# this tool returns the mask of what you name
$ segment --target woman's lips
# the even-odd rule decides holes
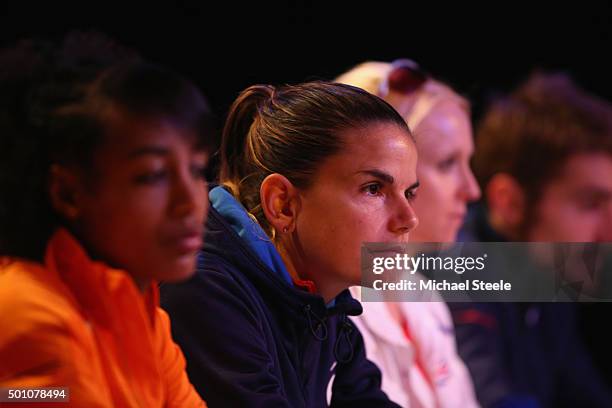
[[[190,253],[195,252],[201,248],[203,242],[201,236],[199,235],[187,236],[180,238],[177,242],[177,246],[180,252],[185,253]]]
[[[200,249],[203,243],[202,235],[202,231],[199,229],[192,229],[185,232],[178,233],[173,235],[169,240],[172,247],[176,248],[179,253],[184,254],[194,253]]]

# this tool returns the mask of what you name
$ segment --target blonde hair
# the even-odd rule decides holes
[[[343,83],[359,87],[383,99],[391,104],[405,120],[411,130],[414,131],[419,125],[439,104],[450,101],[456,103],[469,113],[470,107],[468,100],[458,94],[451,88],[445,84],[429,77],[424,84],[416,90],[405,94],[400,92],[394,91],[388,87],[388,77],[395,67],[404,64],[417,67],[413,61],[403,59],[390,63],[374,61],[369,61],[359,64],[335,79],[335,82]]]

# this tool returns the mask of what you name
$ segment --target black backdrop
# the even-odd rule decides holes
[[[406,1],[373,0],[369,2],[300,1],[243,3],[236,1],[183,1],[160,5],[149,3],[140,5],[89,1],[69,6],[58,1],[45,5],[12,0],[0,7],[0,46],[28,36],[58,37],[70,29],[97,29],[140,51],[148,58],[176,69],[194,79],[201,86],[221,120],[232,100],[240,90],[253,83],[292,83],[312,79],[330,79],[359,62],[370,59],[387,60],[403,57],[414,59],[435,75],[449,82],[474,101],[476,117],[487,94],[493,90],[508,90],[535,68],[566,70],[585,88],[612,100],[612,4],[589,5],[581,1],[547,6],[512,2],[489,2],[483,6],[451,5],[442,2],[423,4]]]

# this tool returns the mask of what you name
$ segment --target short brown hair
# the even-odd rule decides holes
[[[525,192],[528,209],[533,207],[539,200],[544,187],[552,180],[557,177],[568,159],[575,154],[603,152],[612,155],[612,107],[609,103],[590,94],[580,88],[565,74],[552,74],[534,73],[528,81],[509,96],[496,99],[477,128],[474,164],[474,171],[483,191],[493,176],[498,173],[506,173],[515,178]]]

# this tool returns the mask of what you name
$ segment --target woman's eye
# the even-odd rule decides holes
[[[148,172],[138,175],[135,179],[136,183],[145,185],[154,184],[164,181],[167,177],[167,172],[164,170],[160,170],[158,171],[154,171]]]
[[[451,169],[457,161],[456,157],[453,156],[440,162],[439,162],[437,166],[439,170],[444,171]]]
[[[417,191],[415,190],[410,190],[406,191],[405,195],[408,200],[408,201],[412,201],[416,199],[417,195]]]
[[[363,189],[363,191],[367,194],[373,196],[377,196],[381,194],[381,185],[377,183],[367,184]]]

